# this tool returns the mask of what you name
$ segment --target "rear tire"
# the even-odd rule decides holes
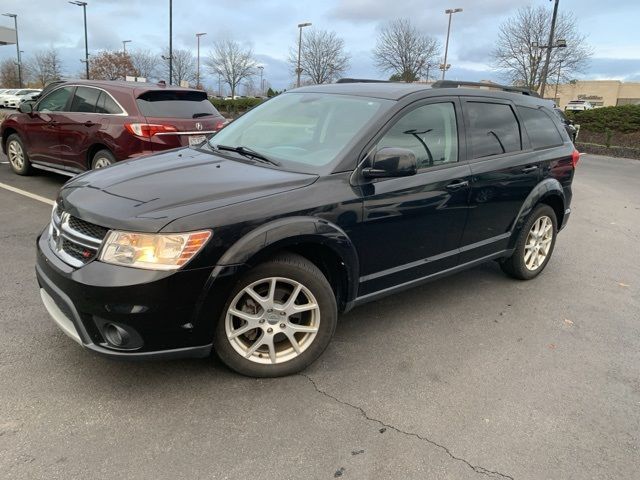
[[[104,149],[97,152],[92,159],[91,168],[95,170],[98,169],[105,168],[117,162],[112,153],[108,150]]]
[[[243,375],[254,377],[276,377],[294,374],[304,369],[319,357],[329,344],[337,324],[337,307],[335,295],[327,279],[317,267],[302,256],[287,253],[278,256],[255,267],[242,276],[230,294],[216,326],[213,344],[218,357],[230,368]]]
[[[500,264],[503,271],[516,279],[527,280],[534,278],[544,270],[553,252],[557,233],[557,220],[555,212],[548,204],[538,204],[531,213],[525,222],[518,236],[513,254]]]
[[[9,161],[10,166],[14,173],[24,176],[29,175],[32,173],[31,163],[24,147],[24,145],[19,135],[15,133],[8,137],[6,145],[7,156]]]

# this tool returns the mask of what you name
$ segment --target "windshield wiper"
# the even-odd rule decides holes
[[[260,153],[250,148],[242,146],[237,146],[235,147],[223,145],[215,145],[215,149],[223,151],[230,151],[238,153],[246,157],[259,161],[277,166],[281,166],[281,163],[271,159]]]

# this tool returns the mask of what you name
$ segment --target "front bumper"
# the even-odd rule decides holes
[[[211,324],[216,318],[208,318],[209,322],[199,322],[197,313],[203,291],[213,270],[208,268],[169,272],[142,270],[105,264],[95,261],[76,269],[62,262],[49,247],[48,234],[45,230],[38,240],[36,272],[43,303],[49,314],[64,333],[87,349],[109,357],[136,359],[206,357],[211,353]],[[111,343],[105,332],[105,325],[116,325],[128,331],[136,341],[131,345],[117,346]]]

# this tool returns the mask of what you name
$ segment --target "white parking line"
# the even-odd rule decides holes
[[[54,200],[49,199],[29,192],[0,182],[0,188],[19,194],[46,204],[53,205],[55,204]]]

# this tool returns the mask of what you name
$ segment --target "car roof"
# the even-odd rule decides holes
[[[144,82],[134,82],[119,80],[89,80],[79,79],[77,80],[67,80],[56,85],[56,87],[68,85],[73,85],[92,86],[111,91],[129,92],[133,90],[138,94],[150,91],[162,91],[169,90],[173,91],[177,90],[186,91],[201,91],[193,89],[181,87],[173,85],[165,85],[156,83]]]
[[[378,98],[398,101],[410,95],[422,92],[427,96],[474,96],[512,100],[523,104],[548,105],[549,101],[526,93],[515,91],[502,91],[500,85],[488,84],[482,87],[446,86],[434,88],[430,85],[421,83],[356,81],[308,86],[294,89],[285,93],[323,93],[358,96]]]

